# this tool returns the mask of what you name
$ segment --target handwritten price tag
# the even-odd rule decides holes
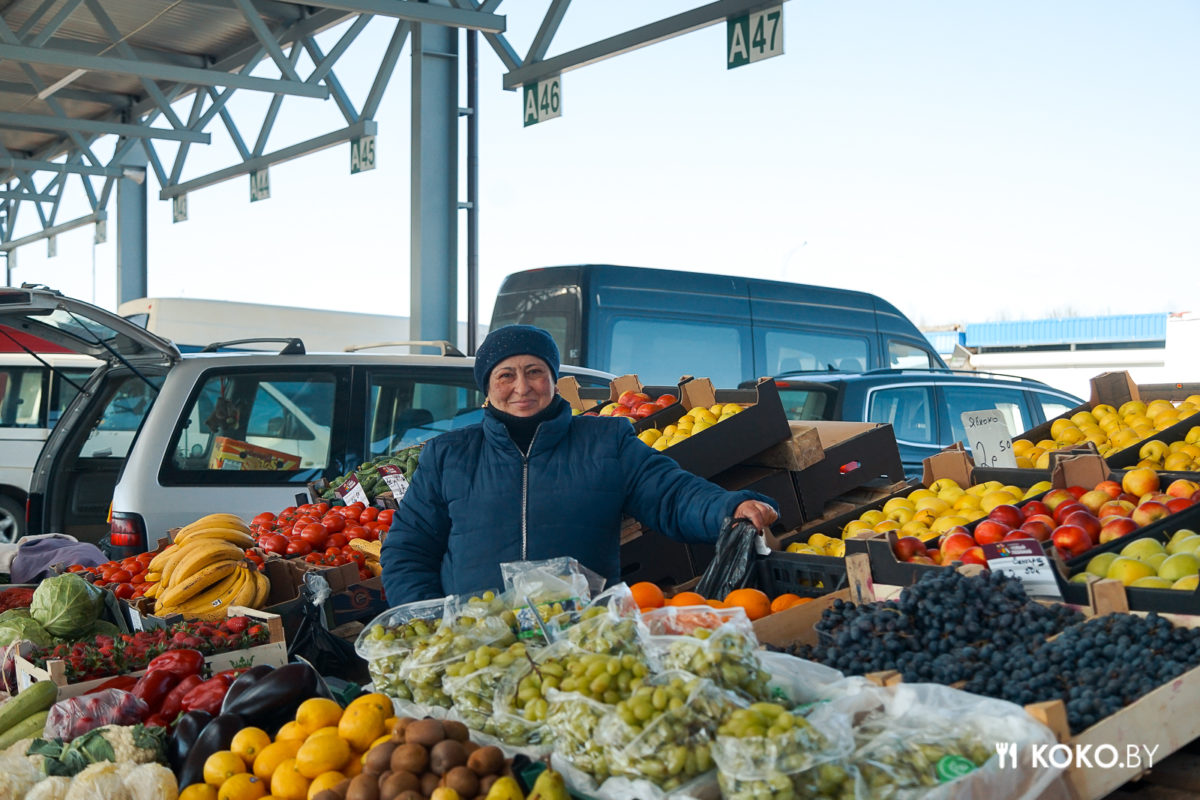
[[[379,469],[379,473],[385,483],[392,492],[395,500],[399,502],[407,492],[409,486],[409,482],[405,477],[401,468],[391,465],[382,465]]]
[[[353,504],[355,502],[361,502],[365,505],[370,505],[370,500],[358,479],[356,473],[352,473],[343,484],[342,484],[334,491],[347,505]]]
[[[1015,457],[1012,450],[1011,433],[1003,416],[997,409],[980,411],[963,412],[961,416],[967,439],[966,443],[971,451],[973,459],[978,466],[1002,468],[1016,468]]]
[[[1021,580],[1029,596],[1053,599],[1059,601],[1063,600],[1051,563],[1045,555],[1040,543],[1033,539],[1025,540],[1021,539],[983,545],[982,550],[992,572],[1000,572]]]

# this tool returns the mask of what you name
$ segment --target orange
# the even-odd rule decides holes
[[[707,605],[711,607],[721,609],[730,607],[725,603],[723,601],[710,599],[703,602]]]
[[[757,620],[771,613],[771,603],[769,597],[761,590],[749,588],[733,590],[724,598],[724,602],[729,605],[742,607],[746,612],[750,620]]]
[[[645,581],[635,583],[629,587],[636,604],[643,609],[663,607],[665,599],[662,590],[655,583]]]
[[[296,759],[290,758],[280,762],[270,777],[271,794],[280,800],[307,800],[307,793],[310,781],[296,770]]]
[[[309,732],[299,723],[293,720],[283,724],[276,733],[275,737],[275,741],[292,740],[302,741],[308,736]]]
[[[799,604],[804,599],[793,593],[786,593],[778,596],[771,601],[770,608],[771,613],[776,613]]]
[[[367,750],[373,741],[385,733],[385,714],[378,706],[370,703],[348,706],[340,721],[337,730],[340,737],[348,742],[351,747],[361,752]]]
[[[323,727],[337,725],[343,713],[342,708],[336,701],[322,697],[313,697],[302,702],[297,709],[295,716],[295,722],[309,734]]]
[[[295,757],[295,768],[304,778],[312,779],[327,771],[340,770],[350,758],[350,745],[338,735],[317,735],[309,738],[301,746]]]
[[[695,592],[689,591],[684,591],[673,595],[666,603],[671,606],[702,605],[706,604],[706,599],[701,595]]]
[[[394,705],[391,698],[387,695],[382,693],[369,693],[360,696],[354,700],[347,706],[347,710],[363,705],[367,705],[377,708],[382,714],[384,718],[384,722],[388,727],[389,733],[391,729],[390,725],[394,725],[395,717]]]
[[[252,766],[255,759],[262,750],[271,743],[271,738],[263,729],[255,727],[246,727],[237,732],[231,741],[230,749],[242,758],[249,770]]]
[[[342,781],[348,777],[339,771],[329,771],[321,774],[312,780],[309,786],[307,796],[307,800],[313,800],[316,794],[325,789],[331,789]]]
[[[218,800],[259,800],[267,794],[267,787],[266,782],[249,773],[241,773],[231,777],[222,783],[218,791]]]
[[[267,782],[281,762],[294,757],[300,746],[301,742],[297,740],[284,740],[272,743],[263,749],[255,759],[253,766],[253,771],[256,776]]]
[[[218,796],[218,791],[217,787],[206,783],[193,783],[181,791],[178,796],[178,800],[217,800]]]
[[[203,774],[204,782],[218,787],[233,775],[246,772],[246,765],[240,756],[230,750],[220,750],[212,753],[205,761],[203,767]]]

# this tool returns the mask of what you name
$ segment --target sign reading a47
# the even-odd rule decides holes
[[[731,69],[783,54],[783,38],[782,5],[736,17],[727,18],[727,69]]]
[[[560,74],[551,78],[533,83],[523,85],[524,109],[524,127],[553,118],[560,117],[562,112],[561,79]]]

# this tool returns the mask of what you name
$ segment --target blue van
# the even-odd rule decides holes
[[[882,368],[946,368],[943,361],[913,323],[893,305],[871,293],[743,277],[613,265],[577,265],[524,270],[505,277],[494,305],[491,328],[519,322],[548,329],[558,344],[564,362],[617,374],[636,373],[644,384],[673,384],[684,374],[710,377],[716,386],[732,387],[757,377],[799,371],[859,372]]]

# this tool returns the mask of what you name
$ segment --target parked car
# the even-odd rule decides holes
[[[169,529],[218,510],[246,515],[287,507],[313,481],[345,474],[362,463],[481,419],[483,396],[474,382],[473,360],[446,346],[443,355],[385,355],[368,353],[306,353],[300,338],[288,341],[279,352],[206,352],[181,354],[175,345],[109,312],[45,289],[0,289],[0,323],[101,360],[80,393],[68,404],[38,457],[30,484],[28,533],[63,532],[125,552],[152,548]],[[610,374],[565,366],[562,373],[575,375],[584,389],[607,391]]]
[[[998,409],[1013,437],[1085,402],[1081,399],[1033,379],[984,372],[931,369],[883,369],[857,373],[826,373],[800,372],[778,375],[775,379],[787,416],[795,420],[835,420],[891,423],[907,477],[920,478],[923,459],[960,440],[969,447],[961,419],[962,412]]]

